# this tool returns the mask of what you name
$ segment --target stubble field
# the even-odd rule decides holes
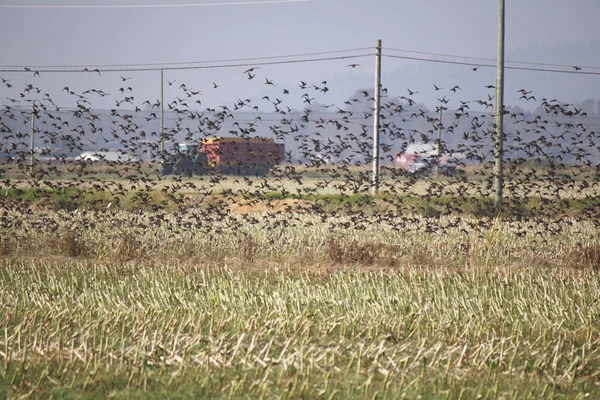
[[[600,396],[599,276],[600,244],[595,223],[580,218],[538,219],[485,218],[474,216],[403,216],[402,226],[373,217],[357,223],[352,214],[323,219],[317,214],[273,211],[271,205],[231,211],[211,219],[204,208],[188,209],[186,213],[115,210],[7,209],[3,216],[0,281],[0,394],[11,397],[66,398],[422,398],[594,398]]]

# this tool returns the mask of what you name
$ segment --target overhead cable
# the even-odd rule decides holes
[[[288,64],[305,63],[325,61],[360,58],[370,56],[370,54],[361,54],[357,55],[353,55],[330,57],[315,58],[295,60],[289,60],[249,63],[227,64],[192,66],[178,66],[158,67],[124,68],[90,69],[86,67],[84,70],[78,69],[34,69],[30,68],[20,69],[9,69],[1,68],[0,72],[23,73],[23,72],[32,73],[80,73],[84,72],[101,74],[107,72],[131,72],[169,70],[187,70],[210,69],[224,68],[243,67],[252,67],[270,65],[277,65]]]

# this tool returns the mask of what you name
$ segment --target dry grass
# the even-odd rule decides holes
[[[1,233],[1,257],[6,258],[61,256],[111,262],[154,260],[168,262],[175,260],[222,264],[225,259],[242,265],[278,263],[288,266],[302,264],[305,268],[324,264],[392,268],[408,265],[450,269],[494,267],[525,263],[550,267],[568,267],[598,270],[600,241],[594,223],[567,219],[560,222],[548,220],[498,220],[469,217],[411,217],[410,223],[398,228],[392,218],[387,222],[376,219],[359,229],[354,227],[353,217],[332,217],[323,222],[319,217],[303,214],[283,213],[278,217],[268,213],[239,214],[234,212],[215,220],[199,220],[193,217],[195,209],[189,209],[190,214],[178,215],[165,213],[95,212],[56,212],[48,211],[24,215],[19,211],[10,211],[9,218],[21,221],[19,227],[5,228]]]
[[[399,263],[399,258],[401,255],[401,249],[389,244],[383,243],[353,240],[348,243],[344,243],[334,237],[330,237],[327,241],[326,248],[327,256],[332,263],[340,265],[345,265],[349,264],[361,266],[370,266],[397,267]]]
[[[583,245],[579,243],[576,248],[572,250],[571,258],[573,260],[571,265],[579,268],[590,269],[594,271],[600,271],[600,242],[597,242]]]

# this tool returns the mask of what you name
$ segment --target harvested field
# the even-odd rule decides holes
[[[412,217],[412,226],[403,229],[378,221],[366,229],[343,228],[352,216],[332,218],[323,223],[318,215],[285,213],[277,226],[263,210],[235,210],[217,221],[193,219],[194,209],[186,214],[76,211],[10,212],[4,218],[21,223],[2,230],[0,282],[0,361],[0,392],[7,396],[90,398],[163,398],[177,392],[180,397],[234,398],[250,397],[309,398],[593,398],[599,396],[600,338],[598,333],[600,244],[594,223],[582,221],[516,221],[470,217]]]

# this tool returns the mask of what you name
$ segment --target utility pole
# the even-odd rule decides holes
[[[505,0],[498,0],[498,43],[496,92],[495,96],[496,100],[495,109],[495,131],[494,156],[495,160],[494,177],[495,194],[494,205],[496,214],[500,213],[503,196],[503,143],[504,139],[503,128],[504,106],[503,102],[504,92],[504,55],[505,33]]]
[[[164,89],[163,68],[160,71],[160,108],[161,106],[160,115],[160,144],[161,162],[164,157],[164,101]]]
[[[35,113],[36,111],[35,106],[35,102],[36,101],[32,102],[31,121],[30,145],[30,170],[32,174],[34,170],[34,156],[35,148],[34,150],[35,140]]]
[[[438,109],[439,113],[439,117],[437,143],[436,155],[435,176],[439,178],[439,168],[441,159],[442,151],[441,146],[442,120],[444,107],[440,105]]]
[[[381,52],[382,42],[379,38],[376,43],[375,75],[374,103],[373,124],[373,166],[371,187],[372,195],[374,196],[378,194],[379,188],[379,129],[380,107],[381,77]]]

